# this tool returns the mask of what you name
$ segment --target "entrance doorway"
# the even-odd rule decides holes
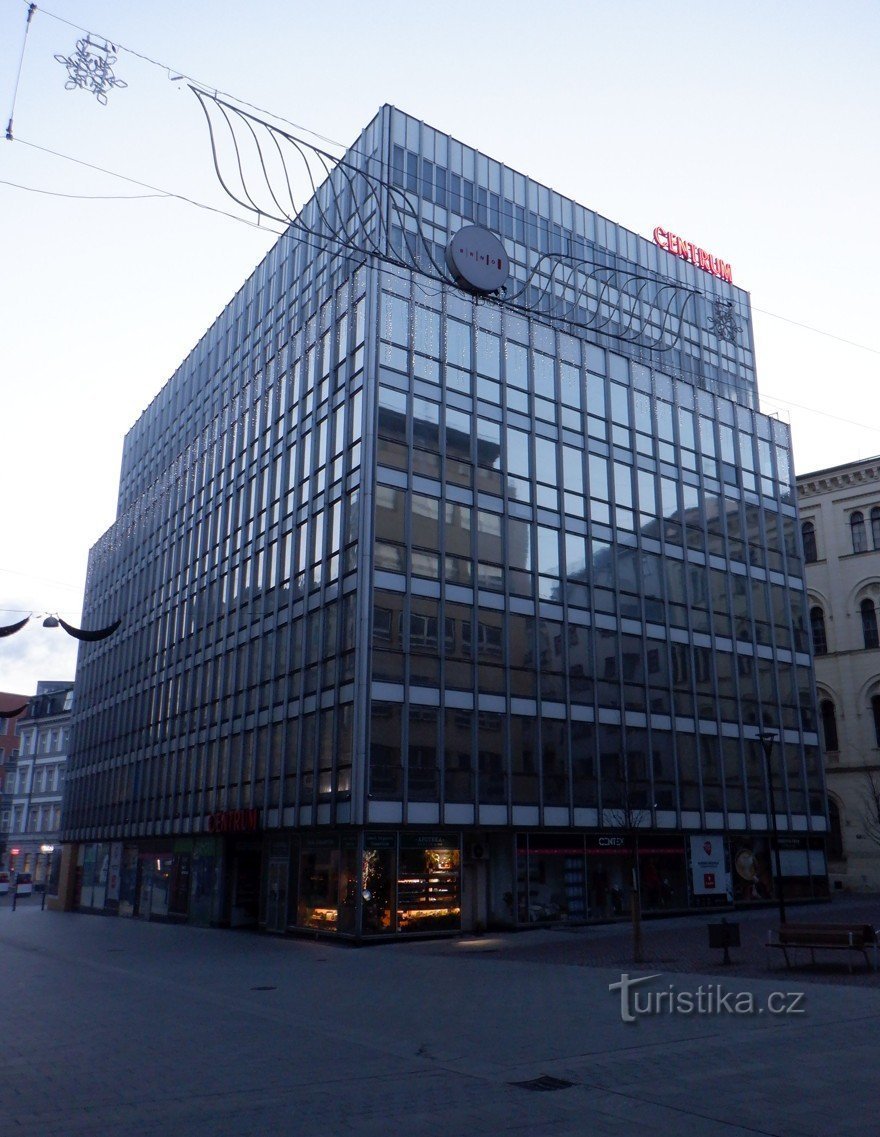
[[[259,849],[255,850],[239,848],[233,852],[230,927],[255,927],[258,923],[261,868],[261,853]]]
[[[268,871],[268,884],[266,914],[266,930],[273,932],[285,932],[287,924],[288,893],[289,881],[289,861],[286,857],[284,860],[276,859],[269,860]]]

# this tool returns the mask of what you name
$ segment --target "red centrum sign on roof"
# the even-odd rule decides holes
[[[697,267],[714,275],[727,282],[732,284],[732,274],[730,265],[681,237],[662,228],[658,225],[653,232],[654,241],[663,249],[688,261]]]

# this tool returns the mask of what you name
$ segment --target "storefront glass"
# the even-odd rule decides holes
[[[307,839],[303,841],[300,859],[299,884],[299,901],[297,909],[297,926],[333,931],[337,930],[339,899],[339,869],[340,857],[339,842],[336,837]]]
[[[190,891],[192,876],[192,857],[190,851],[182,851],[174,853],[169,892],[169,914],[184,917],[188,916],[189,908]]]
[[[769,843],[767,838],[748,835],[736,839],[731,843],[732,873],[734,900],[739,903],[761,900],[769,900],[774,897],[773,876]]]
[[[354,934],[356,930],[357,908],[357,896],[360,883],[360,874],[358,860],[358,840],[356,834],[345,834],[341,839],[339,885],[339,909],[337,929],[340,933]]]
[[[95,863],[98,847],[92,843],[80,847],[79,854],[81,861],[78,867],[78,905],[84,908],[91,908],[93,904]]]
[[[643,912],[685,908],[688,904],[687,876],[684,843],[680,839],[650,837],[639,841],[639,871]]]
[[[262,864],[262,842],[253,839],[239,838],[229,843],[229,852],[232,868],[232,893],[229,917],[231,927],[257,927],[259,916]]]
[[[119,905],[118,911],[120,916],[131,917],[134,913],[137,891],[138,849],[134,846],[125,846],[122,860]]]
[[[216,892],[222,845],[216,838],[200,838],[193,841],[190,917],[191,922],[207,925],[218,918]]]
[[[173,857],[170,853],[156,853],[152,855],[147,863],[151,874],[151,890],[149,912],[150,917],[163,917],[168,915],[173,865]]]
[[[552,921],[583,921],[587,914],[586,877],[583,836],[559,834],[519,840],[517,852],[518,898],[519,921],[525,923]]]
[[[109,870],[110,850],[109,844],[95,845],[94,882],[91,906],[97,909],[102,909],[105,905]]]
[[[517,923],[574,922],[623,916],[627,912],[633,879],[635,839],[615,834],[585,836],[568,834],[529,836],[521,834],[517,839]],[[684,844],[682,839],[645,835],[637,840],[642,910],[653,911],[688,907],[688,895]]]
[[[362,906],[362,929],[364,935],[379,935],[395,931],[394,917],[396,912],[395,883],[396,836],[392,833],[377,833],[366,835],[363,857]]]
[[[398,932],[457,930],[461,928],[461,880],[460,849],[457,841],[445,835],[401,835],[398,869],[397,896]]]

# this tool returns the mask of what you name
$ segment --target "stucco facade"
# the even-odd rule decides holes
[[[820,717],[832,829],[840,838],[829,843],[829,873],[833,888],[864,891],[880,890],[880,680],[880,647],[878,643],[878,609],[880,605],[880,456],[802,475],[797,480]]]

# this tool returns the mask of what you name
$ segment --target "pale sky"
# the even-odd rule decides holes
[[[13,142],[0,140],[0,256],[3,530],[0,545],[0,624],[47,611],[79,623],[88,549],[113,522],[123,436],[273,242],[273,234],[169,197],[131,197],[152,192],[44,152],[50,150],[238,215],[216,184],[202,112],[181,73],[346,145],[387,101],[649,238],[658,223],[731,263],[735,283],[752,293],[761,408],[791,422],[798,473],[880,454],[880,337],[876,320],[880,101],[880,5],[874,0],[741,0],[734,6],[684,0],[482,1],[290,4],[276,0],[121,3],[117,0],[51,0],[33,14],[14,109]],[[38,679],[73,678],[77,644],[39,621],[0,643],[0,690],[33,693]],[[56,16],[118,45],[114,74],[128,85],[110,90],[106,107],[82,90],[65,91],[66,69],[53,56],[72,56],[81,33]],[[4,128],[10,116],[27,11],[24,0],[0,0],[0,111]]]

